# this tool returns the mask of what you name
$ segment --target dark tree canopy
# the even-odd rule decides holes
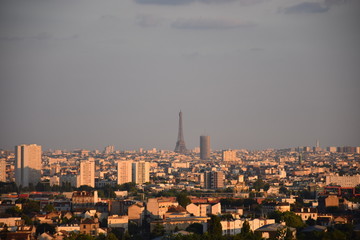
[[[211,217],[208,223],[208,233],[216,238],[220,239],[222,235],[222,228],[221,221],[220,217],[215,215],[211,215]]]
[[[186,208],[187,205],[191,203],[190,198],[189,200],[188,195],[186,192],[182,192],[177,195],[177,200],[179,204],[180,205],[185,208]]]

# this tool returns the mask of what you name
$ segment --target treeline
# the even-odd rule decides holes
[[[136,188],[136,184],[131,182],[120,185],[116,185],[112,186],[110,185],[106,185],[100,188],[93,188],[89,186],[81,186],[78,188],[74,187],[68,182],[62,183],[59,187],[59,185],[50,186],[50,182],[38,182],[35,186],[30,183],[28,187],[17,186],[15,182],[0,182],[0,194],[4,194],[15,193],[19,194],[25,192],[30,192],[34,191],[41,192],[59,192],[86,191],[92,191],[97,190],[100,198],[115,198],[116,196],[115,191],[128,191],[130,195],[136,195],[141,192]]]

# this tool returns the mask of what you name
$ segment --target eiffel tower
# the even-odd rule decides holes
[[[178,135],[178,139],[176,143],[176,146],[174,151],[178,153],[187,153],[187,149],[186,148],[184,139],[183,135],[182,122],[182,113],[180,110],[179,115],[179,124]]]

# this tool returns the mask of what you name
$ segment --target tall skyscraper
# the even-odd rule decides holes
[[[210,158],[210,136],[200,136],[200,159],[205,160],[211,159]]]
[[[178,153],[182,153],[182,154],[187,152],[187,150],[185,144],[183,133],[182,118],[182,113],[180,110],[179,115],[179,123],[178,134],[178,138],[176,144],[175,150],[174,151]]]
[[[91,187],[95,187],[95,162],[93,158],[90,157],[86,160],[84,160],[80,161],[80,173],[77,177],[77,187],[79,187],[83,185],[86,185]]]
[[[108,145],[110,146],[106,146],[104,150],[104,154],[110,154],[114,153],[115,148],[114,147],[113,145]]]
[[[30,183],[36,185],[41,179],[41,167],[42,169],[41,161],[41,157],[42,153],[41,146],[34,144],[28,145],[21,145],[15,146],[15,181],[18,186],[22,186],[24,187],[29,186]]]
[[[142,184],[150,181],[149,173],[150,171],[150,164],[149,162],[141,161],[139,162],[133,162],[132,165],[132,182],[134,182],[137,184]]]
[[[118,169],[117,176],[117,184],[121,185],[122,184],[130,182],[132,182],[132,161],[118,161],[117,164],[117,171]]]
[[[316,152],[322,151],[322,148],[321,150],[319,140],[316,140],[316,144],[314,148],[313,146],[313,151]]]
[[[0,159],[0,182],[6,182],[6,160],[7,159],[4,158]]]

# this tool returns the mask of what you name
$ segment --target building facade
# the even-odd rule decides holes
[[[132,182],[136,183],[137,184],[142,184],[150,181],[150,164],[149,162],[141,161],[139,162],[133,162],[132,165]]]
[[[200,136],[200,159],[205,160],[211,159],[210,158],[210,136]]]
[[[132,161],[118,161],[117,164],[117,171],[118,169],[117,176],[117,184],[121,185],[122,184],[127,183],[132,181]]]
[[[41,146],[34,144],[28,145],[19,145],[15,147],[15,181],[18,186],[22,185],[24,187],[29,186],[29,184],[33,184],[35,186],[41,179],[41,167],[42,169],[41,161],[42,151]]]
[[[80,174],[78,175],[77,182],[77,187],[79,187],[83,185],[86,185],[94,188],[95,186],[95,162],[93,158],[88,158],[88,160],[84,160],[80,162]]]
[[[210,172],[205,172],[204,175],[204,188],[207,189],[214,189],[223,188],[224,186],[224,175],[222,171],[214,171]]]
[[[0,159],[0,182],[6,182],[6,159]]]
[[[342,187],[355,187],[360,184],[360,175],[348,176],[341,176],[333,175],[329,175],[327,176],[326,177],[326,185],[335,184],[335,185],[339,185]]]
[[[237,155],[237,151],[235,150],[223,150],[222,153],[222,160],[225,161],[238,161]]]

